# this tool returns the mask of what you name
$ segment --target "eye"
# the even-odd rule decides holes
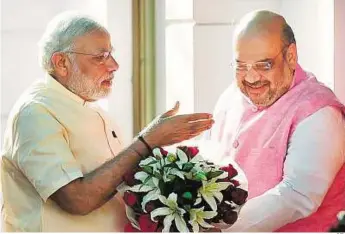
[[[102,55],[98,55],[94,57],[96,59],[94,60],[101,61],[105,58],[104,55],[105,54],[100,54]]]
[[[262,71],[268,71],[272,69],[272,62],[270,61],[268,62],[259,62],[255,64],[255,69]]]
[[[234,66],[237,71],[246,71],[248,68],[246,64],[239,63],[235,63]]]

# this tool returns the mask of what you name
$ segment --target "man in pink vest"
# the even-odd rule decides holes
[[[317,81],[313,74],[304,71],[298,63],[296,43],[293,32],[282,16],[268,11],[257,11],[248,14],[242,19],[235,33],[234,55],[235,59],[233,65],[236,75],[236,81],[221,95],[214,112],[215,124],[208,134],[208,139],[214,140],[220,143],[224,149],[220,160],[224,163],[230,159],[234,159],[244,171],[248,179],[249,199],[242,209],[237,223],[225,231],[245,232],[250,231],[312,232],[329,230],[336,221],[336,214],[345,209],[345,123],[344,118],[345,108],[337,99],[332,91]]]

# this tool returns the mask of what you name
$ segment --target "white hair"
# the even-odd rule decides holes
[[[62,52],[66,51],[73,50],[75,39],[81,36],[83,36],[97,30],[107,32],[106,28],[96,21],[89,16],[81,14],[77,12],[65,12],[60,14],[55,17],[49,22],[45,31],[41,39],[38,44],[39,48],[39,60],[41,67],[47,71],[48,73],[52,73],[54,70],[51,58],[55,52]]]

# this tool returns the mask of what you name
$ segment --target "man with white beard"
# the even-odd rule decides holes
[[[151,148],[174,144],[195,137],[205,130],[210,129],[213,123],[212,116],[206,112],[187,115],[175,115],[178,109],[178,104],[172,109],[152,121],[129,146],[125,147],[116,126],[94,101],[107,97],[111,91],[114,74],[120,67],[112,55],[112,47],[109,33],[103,26],[88,17],[76,14],[61,14],[50,23],[40,42],[41,64],[46,72],[45,80],[35,83],[21,96],[12,109],[5,134],[1,168],[1,180],[3,197],[2,224],[4,231],[57,232],[122,232],[125,224],[127,224],[123,200],[116,190],[124,175],[135,167],[143,156],[147,155]]]

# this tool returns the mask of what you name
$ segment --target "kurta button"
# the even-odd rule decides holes
[[[252,110],[253,112],[257,112],[258,111],[258,107],[254,106],[253,105]]]
[[[236,148],[240,145],[239,144],[238,140],[235,140],[233,143],[233,147]]]

